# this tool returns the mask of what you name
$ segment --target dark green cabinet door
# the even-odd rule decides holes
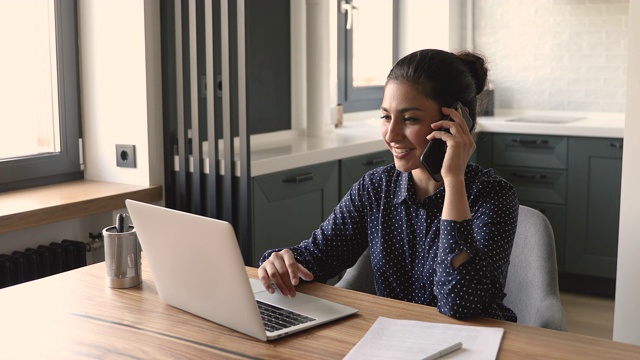
[[[501,134],[479,133],[476,139],[478,164],[486,168],[493,168],[497,174],[511,183],[517,191],[520,204],[531,207],[538,210],[547,217],[553,229],[556,248],[556,258],[559,271],[564,271],[565,267],[566,231],[566,213],[567,173],[566,169],[568,145],[568,137],[509,134]]]
[[[389,151],[386,150],[378,152],[349,158],[341,160],[340,177],[340,195],[344,196],[350,189],[365,173],[378,167],[388,165],[393,163],[393,154]]]
[[[556,170],[528,167],[494,167],[495,173],[502,177],[514,186],[518,194],[519,202],[543,202],[557,204],[564,204],[566,200],[567,172],[563,170]]]
[[[517,134],[493,134],[493,145],[492,163],[496,166],[531,166],[540,168],[559,169],[565,169],[567,158],[567,147],[568,137],[559,136]]]
[[[621,184],[622,152],[622,139],[583,138],[571,137],[569,147],[568,196],[567,206],[566,271],[574,273],[615,279],[617,251]]]
[[[476,145],[476,149],[473,153],[470,159],[470,162],[475,163],[484,167],[489,168],[493,167],[492,157],[493,147],[493,133],[478,132],[473,134]]]
[[[253,239],[253,265],[256,266],[262,254],[267,250],[295,245],[310,237],[311,233],[328,217],[338,201],[338,186],[339,170],[338,161],[320,164],[256,177],[253,180],[253,206],[254,216]]]

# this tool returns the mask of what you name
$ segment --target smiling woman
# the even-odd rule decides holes
[[[294,297],[299,279],[325,282],[355,264],[365,250],[369,250],[377,295],[437,307],[441,313],[456,318],[483,316],[516,322],[516,314],[503,303],[510,254],[513,245],[518,213],[518,200],[513,186],[486,169],[468,161],[476,145],[470,132],[476,119],[476,97],[484,87],[488,70],[482,57],[470,52],[455,53],[434,49],[424,49],[410,54],[397,61],[387,76],[381,107],[381,137],[393,155],[394,163],[371,170],[355,183],[328,217],[308,239],[293,247],[268,250],[260,260],[259,276],[266,289],[273,293],[276,287],[282,294]],[[421,156],[429,143],[434,141],[445,141],[447,146],[439,179],[431,175],[421,163]],[[468,113],[472,126],[467,125],[462,112]],[[451,108],[457,101],[463,106]]]
[[[0,191],[4,191],[82,178],[79,144],[80,130],[77,53],[76,10],[75,0],[27,0],[27,1],[0,2],[0,41],[3,45],[3,52],[13,56],[3,56],[0,68],[0,76],[3,80],[0,89],[1,103],[0,111]]]

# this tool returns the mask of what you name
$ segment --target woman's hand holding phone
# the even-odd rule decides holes
[[[452,177],[459,177],[464,178],[464,171],[471,155],[475,149],[475,143],[472,137],[469,129],[472,122],[462,105],[458,102],[451,108],[443,108],[442,111],[447,118],[432,124],[432,128],[440,131],[434,131],[426,137],[430,142],[424,152],[421,159],[425,167],[431,175],[437,181],[442,181]]]
[[[446,142],[446,149],[440,173],[446,190],[441,219],[461,221],[471,218],[470,210],[466,192],[464,175],[468,161],[475,148],[475,143],[470,132],[471,120],[463,107],[458,103],[452,108],[443,108],[442,111],[448,118],[432,124],[433,130],[447,130],[445,131],[434,131],[426,137],[431,141],[440,140]],[[458,267],[470,258],[469,252],[464,250],[452,258],[451,263],[454,269]]]

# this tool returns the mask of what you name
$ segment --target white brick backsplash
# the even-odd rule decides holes
[[[626,80],[627,79],[610,78],[606,78],[602,80],[604,81],[603,86],[606,89],[625,89],[627,85]]]
[[[496,107],[517,109],[620,112],[625,111],[626,91],[628,0],[473,0],[474,12],[474,42],[475,50],[485,55],[489,61],[490,73],[489,77],[495,88]]]
[[[593,89],[602,88],[604,85],[604,79],[598,77],[594,77],[584,76],[580,77],[568,78],[567,84],[567,88],[572,89]]]

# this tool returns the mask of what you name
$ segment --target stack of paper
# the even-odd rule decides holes
[[[479,360],[496,358],[504,331],[502,328],[498,328],[444,324],[407,320],[398,320],[380,317],[355,347],[344,358],[349,360],[364,359],[370,360],[375,359],[424,359],[458,342],[463,344],[462,348],[442,357],[442,359],[470,359]]]

